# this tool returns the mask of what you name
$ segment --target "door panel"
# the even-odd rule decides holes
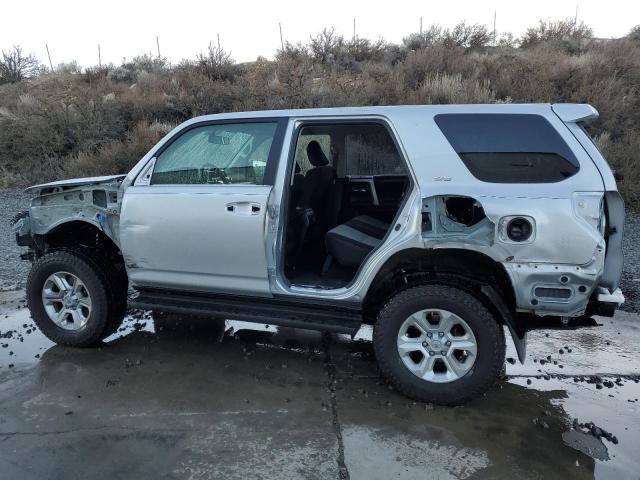
[[[401,175],[375,175],[371,176],[349,176],[345,178],[343,211],[350,218],[356,215],[364,214],[371,215],[383,220],[391,221],[399,208],[408,185],[408,177]]]
[[[407,176],[391,175],[377,175],[373,177],[374,179],[374,183],[380,207],[384,209],[389,208],[396,212],[402,202],[404,193],[408,187],[409,181]]]
[[[129,187],[124,193],[120,225],[120,239],[130,280],[136,285],[175,288],[198,291],[269,295],[265,242],[267,201],[272,187],[259,185],[158,185]]]

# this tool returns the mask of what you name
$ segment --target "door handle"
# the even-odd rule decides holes
[[[232,202],[226,204],[225,207],[226,212],[232,214],[240,216],[249,216],[261,214],[262,208],[261,204],[252,202]]]

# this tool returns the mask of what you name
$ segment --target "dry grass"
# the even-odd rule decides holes
[[[629,205],[640,207],[640,167],[637,156],[640,149],[640,35],[633,32],[626,38],[604,42],[589,40],[588,30],[567,34],[564,24],[546,24],[530,32],[525,47],[515,47],[513,40],[490,48],[481,28],[462,25],[456,32],[430,27],[425,34],[409,36],[402,46],[360,39],[346,40],[329,30],[313,37],[307,45],[286,45],[273,62],[262,59],[249,64],[235,65],[225,52],[212,47],[207,54],[173,67],[164,60],[143,56],[116,67],[89,68],[78,74],[77,68],[64,68],[56,74],[42,74],[17,82],[0,85],[0,186],[22,185],[63,177],[126,172],[161,136],[163,129],[196,115],[232,111],[289,108],[393,104],[528,102],[587,102],[597,107],[602,117],[588,128],[597,137],[607,158],[626,176],[621,188]]]
[[[607,131],[595,138],[596,143],[603,154],[608,160],[615,171],[623,176],[623,181],[618,186],[628,206],[637,211],[640,210],[640,168],[638,168],[638,154],[640,151],[640,130],[634,130],[624,134],[622,138],[617,141],[612,140],[610,135]]]

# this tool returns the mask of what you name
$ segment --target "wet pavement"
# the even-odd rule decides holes
[[[0,478],[40,479],[147,478],[153,479],[258,478],[444,479],[453,478],[640,478],[638,443],[640,439],[640,315],[620,312],[614,320],[599,318],[593,326],[577,330],[536,331],[529,334],[527,363],[520,366],[510,341],[505,379],[486,395],[462,407],[448,408],[413,402],[390,389],[377,373],[368,329],[363,329],[355,339],[261,325],[256,331],[241,322],[201,319],[153,318],[149,312],[133,312],[118,333],[99,349],[72,349],[53,345],[33,326],[21,292],[1,292],[0,297]]]

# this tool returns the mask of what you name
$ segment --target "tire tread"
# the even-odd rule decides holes
[[[42,332],[51,340],[58,344],[79,347],[88,347],[98,345],[107,337],[117,330],[123,319],[126,309],[126,293],[121,284],[121,279],[114,275],[115,267],[109,264],[108,260],[97,251],[86,248],[63,249],[51,250],[36,260],[32,266],[27,279],[27,300],[34,321]],[[60,263],[67,264],[78,271],[90,272],[96,276],[102,291],[93,293],[99,298],[104,295],[106,314],[106,320],[100,329],[88,338],[81,340],[76,339],[57,328],[50,328],[45,322],[51,322],[48,318],[40,319],[34,312],[33,301],[40,301],[39,293],[31,291],[36,287],[39,291],[40,286],[34,286],[35,278],[41,270],[51,263]]]
[[[501,373],[504,363],[506,344],[503,330],[489,310],[476,298],[465,291],[450,286],[438,284],[427,284],[407,288],[390,297],[379,312],[375,326],[373,336],[374,347],[380,371],[393,387],[408,397],[421,401],[446,405],[459,405],[483,394],[496,383]],[[472,388],[458,389],[455,395],[445,395],[436,388],[427,394],[419,389],[414,385],[401,380],[390,363],[393,357],[384,352],[380,352],[381,337],[387,335],[397,335],[397,332],[389,332],[389,324],[386,320],[399,314],[398,310],[402,308],[407,302],[414,302],[427,295],[436,296],[460,303],[475,312],[482,323],[487,325],[491,337],[490,341],[498,347],[493,350],[493,357],[490,361],[491,367],[490,373],[483,379],[472,383]]]

